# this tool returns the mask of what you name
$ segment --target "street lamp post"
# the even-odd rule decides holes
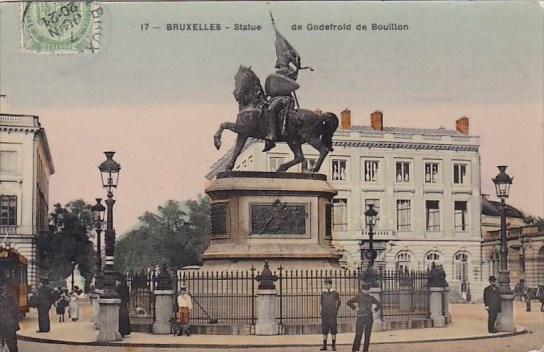
[[[94,223],[97,236],[96,241],[96,262],[95,285],[96,288],[102,288],[102,256],[101,254],[102,250],[101,246],[102,238],[101,240],[102,226],[104,220],[105,210],[105,206],[101,204],[101,198],[96,198],[96,203],[91,209],[93,216]]]
[[[377,277],[377,273],[374,267],[374,262],[377,256],[377,254],[373,247],[374,227],[376,223],[378,212],[374,208],[374,204],[369,204],[367,209],[364,214],[365,216],[365,223],[368,228],[369,242],[369,250],[365,252],[363,249],[363,241],[361,241],[361,261],[363,261],[363,253],[366,253],[366,258],[369,262],[366,270],[363,275],[363,280],[370,285],[370,287],[378,287]]]
[[[497,197],[501,200],[500,213],[501,222],[500,237],[500,252],[499,287],[499,291],[501,295],[501,312],[498,317],[497,322],[497,330],[505,332],[515,331],[513,316],[513,295],[510,284],[508,265],[507,229],[506,220],[506,205],[505,201],[508,197],[513,178],[506,174],[506,165],[497,166],[499,170],[499,174],[492,180],[495,185]]]
[[[505,201],[509,195],[509,190],[513,180],[505,171],[508,166],[497,166],[500,172],[496,177],[492,179],[495,185],[497,197],[501,200],[500,213],[501,228],[500,231],[500,252],[499,288],[502,293],[511,293],[510,282],[507,259],[508,255],[506,220],[506,206]]]
[[[121,340],[121,335],[119,331],[119,312],[121,300],[118,298],[115,285],[116,274],[114,271],[114,261],[115,233],[113,223],[113,207],[115,203],[112,190],[117,187],[119,174],[121,168],[120,164],[113,160],[113,156],[115,152],[109,151],[104,153],[107,159],[99,165],[103,186],[107,191],[107,199],[105,200],[107,211],[107,215],[105,235],[105,263],[103,271],[103,290],[98,301],[99,306],[98,321],[99,333],[97,339],[98,342],[108,342]]]
[[[74,275],[75,265],[76,263],[73,259],[71,262],[72,269],[71,272],[71,289],[72,293],[74,291],[75,281]]]

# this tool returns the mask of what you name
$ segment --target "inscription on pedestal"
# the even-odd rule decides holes
[[[287,203],[277,200],[271,204],[252,204],[250,209],[251,211],[251,233],[255,235],[261,234],[280,235],[306,235],[306,223],[307,217],[306,204],[294,203]]]

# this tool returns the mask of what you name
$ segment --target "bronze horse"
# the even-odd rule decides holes
[[[233,154],[226,168],[227,172],[232,170],[237,159],[249,137],[263,140],[268,132],[268,125],[265,119],[265,115],[267,111],[268,99],[265,94],[258,77],[250,68],[241,65],[235,77],[235,89],[233,93],[236,100],[239,104],[239,111],[236,122],[223,122],[214,136],[214,145],[218,150],[221,145],[221,138],[223,130],[228,129],[238,134]],[[280,165],[277,171],[285,171],[297,164],[302,163],[305,159],[302,149],[303,143],[308,143],[320,152],[312,172],[318,172],[327,154],[332,150],[332,137],[338,126],[338,119],[336,115],[329,112],[321,114],[305,109],[299,109],[291,112],[287,117],[285,132],[279,136],[278,141],[287,143],[294,155],[294,159]]]

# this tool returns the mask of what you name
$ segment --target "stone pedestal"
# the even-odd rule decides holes
[[[514,300],[513,294],[501,294],[501,311],[498,315],[496,323],[496,327],[497,331],[502,332],[515,332],[516,330],[514,322],[513,313],[513,298]]]
[[[105,342],[118,341],[122,339],[121,335],[119,331],[119,309],[121,300],[116,298],[102,298],[98,299],[99,307],[99,333],[97,338],[97,342]]]
[[[169,321],[172,316],[174,300],[174,290],[154,290],[155,302],[155,321],[152,327],[152,332],[156,334],[171,334],[170,323]]]
[[[374,312],[375,306],[371,309],[373,309],[373,325],[372,330],[375,331],[381,331],[385,329],[384,323],[381,317],[382,317],[382,312],[380,311]],[[374,287],[369,289],[369,294],[381,302],[381,289],[378,287]]]
[[[284,267],[304,269],[332,269],[339,268],[338,260],[342,256],[332,245],[332,199],[337,192],[326,180],[326,175],[304,173],[235,171],[219,173],[206,189],[206,193],[211,197],[211,231],[210,244],[202,256],[204,270],[244,270],[261,266],[266,259],[272,267]]]
[[[430,316],[433,322],[433,327],[443,327],[447,325],[447,315],[446,317],[447,311],[444,305],[444,293],[445,289],[441,287],[429,287],[430,295]]]
[[[445,309],[444,311],[446,319],[446,324],[450,324],[452,321],[452,315],[449,308],[449,295],[450,289],[449,287],[445,287],[443,293],[443,300]]]
[[[257,320],[255,328],[255,335],[278,335],[278,324],[276,321],[276,289],[259,289],[257,293]]]

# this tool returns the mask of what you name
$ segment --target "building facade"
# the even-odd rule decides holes
[[[334,149],[327,157],[320,171],[328,176],[328,180],[339,193],[333,201],[333,243],[343,254],[343,265],[352,268],[359,266],[361,262],[360,240],[364,239],[363,249],[368,246],[368,232],[365,228],[364,212],[371,203],[379,213],[374,238],[374,248],[378,250],[377,266],[389,269],[427,269],[433,261],[443,265],[453,292],[465,291],[469,286],[473,297],[480,297],[482,290],[482,265],[480,249],[481,235],[480,211],[481,207],[479,137],[469,135],[469,120],[465,117],[456,120],[456,130],[384,127],[383,113],[376,111],[370,115],[370,126],[351,126],[351,112],[347,109],[341,113],[340,127],[335,134],[333,143]],[[249,141],[235,164],[235,170],[260,170],[275,171],[280,164],[293,158],[290,150],[283,143],[267,153],[261,153],[264,143],[260,141]],[[303,149],[306,157],[304,163],[288,171],[303,172],[310,170],[318,156],[318,152],[306,144]],[[218,171],[222,171],[231,153],[227,154],[214,165],[207,177],[212,179]]]
[[[523,279],[526,287],[536,288],[540,285],[544,285],[544,228],[534,225],[526,225],[524,226],[512,226],[507,229],[508,261],[508,268],[510,272],[510,279],[512,289]],[[487,275],[494,275],[498,277],[500,265],[500,230],[495,230],[484,233],[482,245],[482,253],[485,264],[484,269]]]
[[[37,235],[48,230],[49,178],[55,171],[45,131],[41,125],[37,116],[6,114],[0,114],[0,245],[13,247],[28,259],[28,282],[35,288],[41,275],[40,260],[36,244]]]

